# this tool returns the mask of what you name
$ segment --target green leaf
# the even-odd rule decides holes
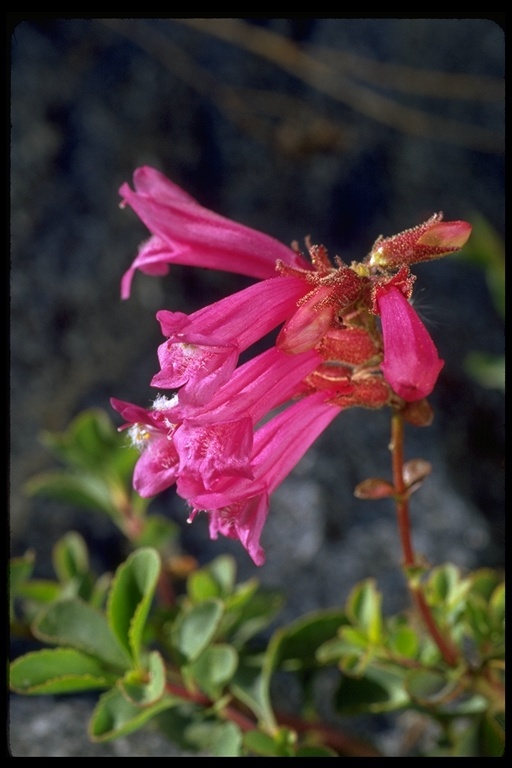
[[[147,671],[132,670],[128,671],[123,679],[119,684],[122,691],[125,695],[127,699],[137,706],[148,706],[154,704],[160,700],[165,693],[166,675],[166,669],[162,658],[159,652],[153,651],[149,656],[147,667]]]
[[[231,593],[234,589],[236,576],[236,562],[232,556],[222,555],[213,560],[209,565],[208,569],[222,590],[221,595],[225,596]]]
[[[420,646],[419,639],[414,629],[405,625],[400,626],[390,627],[389,638],[389,646],[394,654],[410,659],[414,659],[418,655]]]
[[[218,628],[224,612],[224,605],[219,599],[209,599],[179,614],[171,629],[171,639],[175,648],[186,658],[190,661],[196,660],[213,638]]]
[[[503,627],[505,619],[505,585],[503,581],[502,583],[498,584],[492,594],[489,604],[489,612],[492,618],[494,626],[500,629]]]
[[[412,699],[423,705],[427,705],[440,704],[455,691],[458,686],[458,681],[448,679],[446,675],[435,670],[417,669],[407,671],[405,682],[406,688]]]
[[[351,715],[365,713],[379,713],[391,711],[405,707],[410,704],[410,699],[404,687],[404,671],[396,668],[380,668],[372,665],[367,668],[365,674],[362,678],[343,677],[337,696],[337,708],[340,713]]]
[[[222,694],[224,688],[234,674],[236,670],[238,662],[238,655],[236,651],[232,646],[225,644],[218,644],[207,647],[199,657],[193,662],[188,667],[189,672],[204,693],[212,699],[218,699]]]
[[[446,602],[450,600],[455,589],[460,579],[460,573],[456,566],[449,563],[437,567],[432,570],[428,583],[429,589],[432,595],[432,599],[440,603]]]
[[[89,508],[99,511],[105,512],[110,516],[115,516],[118,512],[117,508],[113,501],[110,487],[103,479],[92,474],[83,472],[72,475],[66,470],[61,470],[39,474],[33,477],[26,483],[25,490],[30,495],[48,497],[77,506]]]
[[[287,669],[308,669],[317,667],[325,660],[317,653],[323,645],[335,636],[339,628],[346,620],[345,612],[340,609],[332,609],[312,613],[298,619],[288,626],[276,631],[269,642],[265,656],[264,669],[269,680],[272,673],[285,663]]]
[[[112,585],[107,604],[107,615],[109,624],[118,641],[127,653],[132,656],[136,665],[140,663],[141,644],[144,627],[147,618],[160,572],[160,559],[156,550],[149,548],[142,548],[131,554],[128,558],[117,570]]]
[[[233,594],[225,599],[226,615],[223,624],[226,628],[234,645],[240,648],[251,638],[270,624],[282,607],[284,598],[280,591],[260,588],[256,580],[252,580],[238,586]]]
[[[274,730],[272,736],[255,730],[245,734],[244,741],[244,746],[251,751],[260,756],[283,757],[291,757],[296,756],[295,746],[296,742],[296,733],[287,728],[281,727]]]
[[[24,583],[30,579],[34,568],[35,560],[35,553],[30,549],[25,555],[11,559],[10,562],[9,577],[10,593],[12,598],[17,597],[17,590],[19,585]]]
[[[211,720],[205,720],[205,721],[193,723],[187,729],[187,739],[195,745],[197,749],[208,753],[215,757],[236,757],[240,756],[242,741],[242,737],[240,729],[232,722],[221,723]]]
[[[96,580],[96,581],[92,586],[88,602],[95,608],[100,609],[104,606],[110,589],[113,577],[111,573],[105,573]]]
[[[78,577],[82,577],[89,572],[89,558],[86,544],[82,536],[74,531],[70,531],[61,538],[54,546],[52,554],[53,566],[58,578],[61,582],[66,582]]]
[[[204,569],[200,569],[191,573],[188,577],[187,582],[187,591],[190,598],[194,603],[200,603],[208,599],[213,598],[221,597],[221,588],[211,573]]]
[[[236,565],[235,560],[230,556],[226,555],[217,557],[205,567],[191,573],[187,581],[187,588],[189,595],[196,603],[211,597],[217,597],[224,598],[231,594],[235,586],[236,572]]]
[[[505,356],[493,355],[480,352],[474,351],[467,354],[464,363],[464,367],[469,375],[481,386],[487,389],[492,389],[505,390]]]
[[[82,691],[92,689],[110,687],[115,681],[115,677],[96,659],[73,649],[60,648],[56,649],[45,649],[27,654],[17,659],[11,664],[10,673],[10,683],[11,689],[18,693],[27,694],[58,694]]]
[[[348,618],[354,623],[365,631],[370,643],[377,644],[383,641],[383,622],[381,609],[382,597],[381,593],[376,589],[375,581],[372,579],[368,579],[355,586],[351,592],[346,604],[346,610]]]
[[[18,597],[41,604],[39,607],[45,606],[59,598],[62,593],[62,587],[56,582],[48,580],[34,579],[18,586]]]
[[[135,449],[125,447],[126,441],[125,437],[120,435],[107,414],[99,409],[90,409],[80,413],[69,425],[66,431],[59,433],[44,432],[42,436],[43,443],[53,451],[56,456],[68,464],[93,470],[103,472],[107,466],[112,465],[113,457],[122,449],[121,454],[124,460],[128,457],[135,463],[139,454]]]
[[[456,258],[469,261],[480,267],[484,270],[487,283],[495,306],[504,319],[505,315],[505,245],[499,234],[481,214],[475,214],[472,218],[473,229],[469,240]]]
[[[246,705],[269,730],[275,729],[276,724],[272,709],[268,685],[268,676],[263,675],[261,667],[262,659],[257,657],[240,657],[238,667],[229,687],[235,696]]]
[[[156,703],[146,707],[140,707],[135,705],[124,696],[120,689],[115,688],[103,694],[94,710],[89,726],[90,739],[94,742],[105,742],[131,733],[145,725],[149,720],[168,708],[175,706],[182,701],[178,698],[167,694]]]
[[[94,608],[78,598],[73,598],[52,603],[36,620],[33,625],[33,632],[35,636],[44,641],[58,645],[70,646],[85,653],[89,654],[118,669],[126,669],[129,665],[129,659],[111,631],[104,616]]]
[[[499,571],[483,568],[472,572],[467,578],[470,585],[468,592],[470,598],[476,594],[480,595],[486,602],[489,601],[494,591],[499,584],[503,584],[503,576]]]
[[[495,717],[488,713],[482,718],[480,733],[480,741],[481,747],[480,754],[484,756],[497,757],[503,757],[505,748],[505,739],[504,716]]]
[[[244,745],[246,749],[260,756],[278,756],[277,746],[273,738],[267,734],[257,730],[247,732],[244,736]]]

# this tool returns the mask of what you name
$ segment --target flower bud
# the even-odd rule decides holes
[[[379,238],[375,243],[370,254],[369,261],[370,266],[385,268],[395,268],[405,264],[411,264],[434,259],[444,255],[458,251],[464,246],[470,235],[472,228],[468,222],[462,221],[442,222],[442,213],[437,213],[424,223],[388,238]]]

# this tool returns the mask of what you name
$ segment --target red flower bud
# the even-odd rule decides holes
[[[443,213],[437,213],[424,223],[393,236],[386,238],[378,238],[374,245],[370,254],[369,261],[370,266],[376,266],[382,268],[395,268],[404,264],[411,264],[434,259],[461,249],[469,238],[472,228],[468,222],[460,221],[442,222]]]

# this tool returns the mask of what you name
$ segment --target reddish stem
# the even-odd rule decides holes
[[[355,737],[349,736],[341,731],[323,723],[306,721],[297,716],[277,712],[276,717],[279,724],[293,728],[298,733],[316,733],[322,737],[322,744],[348,756],[360,756],[371,757],[380,756],[379,752],[373,747]],[[200,692],[194,692],[187,689],[182,685],[168,682],[165,687],[169,693],[204,707],[211,707],[214,703],[209,697]],[[246,715],[238,709],[235,702],[234,706],[223,707],[221,714],[225,719],[238,725],[242,731],[246,732],[258,729],[257,721]]]
[[[394,411],[392,419],[390,450],[392,455],[393,481],[396,494],[395,499],[399,532],[404,558],[404,564],[407,568],[415,565],[415,559],[411,536],[411,531],[409,513],[409,499],[403,473],[404,457],[404,421],[400,412]],[[448,640],[441,633],[433,617],[420,586],[408,580],[408,584],[412,597],[429,633],[438,647],[446,663],[452,666],[456,666],[458,659],[458,652]]]

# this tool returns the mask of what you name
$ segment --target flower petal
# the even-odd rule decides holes
[[[130,205],[158,241],[152,239],[141,250],[122,280],[122,295],[125,299],[129,294],[131,279],[136,268],[141,269],[151,274],[163,274],[155,271],[158,263],[165,264],[176,263],[227,271],[262,279],[275,276],[275,264],[278,259],[291,266],[308,269],[308,263],[297,253],[274,238],[221,216],[203,207],[193,198],[155,169],[146,166],[137,169],[134,174],[134,192],[126,182],[119,190],[125,204]]]
[[[384,347],[384,359],[381,366],[385,378],[395,392],[406,401],[416,401],[431,394],[444,363],[439,357],[435,346],[428,332],[411,305],[398,288],[392,287],[377,294],[377,303],[381,318]]]

